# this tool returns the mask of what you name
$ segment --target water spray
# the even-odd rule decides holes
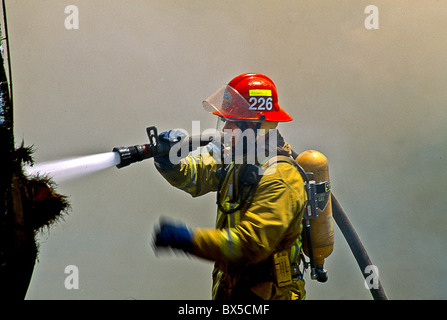
[[[53,179],[57,183],[85,176],[92,173],[100,171],[119,164],[120,160],[119,154],[112,152],[107,152],[99,154],[77,157],[40,163],[33,166],[25,166],[24,169],[28,175],[40,175],[45,176],[47,175]]]

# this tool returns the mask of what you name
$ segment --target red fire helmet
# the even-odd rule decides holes
[[[285,122],[293,120],[291,116],[281,109],[278,103],[278,99],[276,87],[272,80],[263,74],[253,73],[246,73],[238,76],[231,80],[228,85],[224,85],[206,99],[203,103],[204,109],[217,115],[233,121],[258,121]]]

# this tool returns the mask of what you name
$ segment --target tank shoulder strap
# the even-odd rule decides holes
[[[308,177],[304,169],[292,158],[287,156],[280,155],[270,158],[262,167],[264,170],[275,163],[284,162],[288,163],[292,165],[298,170],[302,177],[304,181],[308,183],[309,181]]]
[[[265,169],[276,163],[283,162],[289,163],[290,164],[297,168],[298,168],[299,165],[298,164],[295,160],[290,157],[280,155],[270,158],[262,167],[264,169]]]

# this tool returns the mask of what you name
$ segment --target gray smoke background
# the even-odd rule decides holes
[[[447,299],[446,215],[447,147],[447,2],[430,0],[382,1],[300,1],[134,0],[130,1],[82,0],[8,0],[7,4],[15,105],[15,140],[36,147],[35,160],[40,162],[110,151],[116,146],[147,143],[145,128],[155,124],[160,131],[176,128],[191,130],[192,121],[199,121],[203,129],[215,127],[216,119],[202,110],[201,101],[238,74],[251,72],[266,73],[277,85],[280,104],[295,120],[279,126],[281,133],[297,152],[313,148],[325,154],[329,161],[333,191],[350,218],[379,273],[381,281],[390,299]],[[185,221],[188,226],[213,227],[216,212],[214,193],[195,199],[169,185],[156,171],[151,159],[119,170],[114,167],[77,180],[60,183],[56,191],[69,196],[73,210],[64,220],[39,235],[40,253],[26,299],[210,299],[212,263],[181,255],[155,255],[150,245],[153,229],[161,215]],[[334,253],[325,261],[329,279],[324,285],[311,280],[307,272],[307,299],[372,299],[365,286],[362,273],[336,224]],[[79,10],[79,30],[67,30],[64,25],[66,5],[75,5]],[[366,30],[365,6],[376,5],[379,11],[379,30]],[[79,271],[79,289],[67,290],[64,285],[67,265],[76,265]]]

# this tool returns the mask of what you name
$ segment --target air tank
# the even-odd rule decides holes
[[[317,198],[318,218],[309,219],[310,225],[312,248],[317,275],[316,276],[318,281],[323,282],[327,281],[327,274],[323,267],[326,258],[332,253],[334,245],[334,234],[332,212],[331,195],[329,175],[328,164],[327,158],[320,152],[313,150],[308,150],[303,152],[295,159],[300,166],[306,171],[310,180],[314,180],[317,187]],[[303,252],[309,257],[308,243],[306,235],[303,231]]]

